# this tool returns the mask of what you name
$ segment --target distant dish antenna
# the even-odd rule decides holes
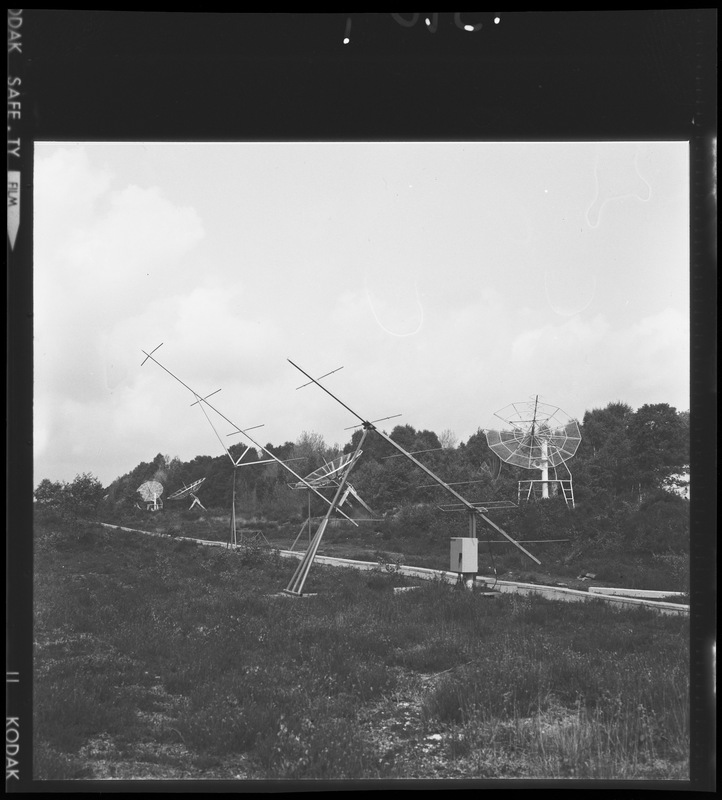
[[[159,481],[152,480],[144,482],[137,490],[145,502],[147,510],[155,511],[164,506],[161,499],[164,489],[163,485]]]
[[[358,449],[352,453],[344,454],[325,464],[305,477],[302,482],[288,484],[292,490],[302,490],[311,487],[317,490],[332,488],[338,490],[343,483],[345,487],[336,504],[336,508],[340,508],[347,500],[349,495],[353,496],[367,512],[373,515],[373,510],[368,506],[355,489],[347,480],[348,475],[362,454],[362,450]],[[311,508],[311,492],[308,491],[308,516],[290,549],[292,550],[307,527],[310,540],[312,523]]]
[[[534,400],[511,404],[494,414],[508,425],[506,429],[485,431],[487,442],[492,451],[504,462],[525,469],[539,471],[540,478],[518,481],[519,499],[547,498],[552,494],[560,492],[568,505],[574,507],[572,476],[567,463],[577,452],[581,439],[578,423],[570,418],[558,407],[539,402],[538,395]]]
[[[232,501],[230,523],[229,547],[235,547],[238,543],[236,523],[236,472],[238,468],[275,462],[304,484],[304,479],[294,471],[288,462],[300,459],[280,459],[269,450],[254,439],[249,432],[264,425],[258,425],[241,429],[217,408],[209,402],[209,398],[218,393],[218,389],[206,395],[202,395],[192,388],[159,361],[153,354],[164,344],[162,343],[149,352],[141,351],[145,357],[140,366],[151,360],[185,388],[193,395],[194,401],[191,405],[198,405],[232,464],[233,468],[233,478]],[[210,410],[221,419],[230,425],[233,429],[227,436],[240,434],[251,442],[237,459],[233,457],[218,431],[206,409]],[[267,455],[268,459],[244,462],[243,458],[251,449],[251,445]],[[333,503],[316,488],[309,484],[308,489],[319,496],[321,500],[333,508]],[[338,513],[349,520],[357,527],[357,523],[338,508]]]
[[[168,496],[168,500],[179,500],[188,497],[194,498],[189,508],[190,511],[196,504],[206,511],[196,494],[197,490],[206,479],[205,477],[194,482],[188,486],[184,486],[172,494]]]

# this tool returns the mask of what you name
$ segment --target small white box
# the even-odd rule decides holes
[[[477,573],[478,569],[478,539],[468,537],[450,538],[450,570],[454,572],[463,573]]]

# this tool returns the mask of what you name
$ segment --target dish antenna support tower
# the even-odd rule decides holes
[[[470,520],[470,538],[475,541],[476,523],[479,518],[503,536],[537,564],[541,562],[485,515],[481,509],[466,499],[447,483],[384,432],[375,427],[373,423],[381,420],[368,421],[334,395],[324,386],[288,358],[290,364],[325,392],[361,422],[364,432],[359,442],[359,449],[369,431],[373,431],[387,442],[402,455],[418,467],[456,499],[469,514]],[[302,594],[303,586],[308,570],[303,574],[300,565],[285,592],[298,596]],[[314,539],[317,547],[326,525],[322,523]],[[459,573],[473,573],[471,569]],[[336,495],[340,496],[341,486]]]
[[[570,418],[558,407],[539,402],[538,395],[534,400],[511,404],[494,414],[508,426],[501,430],[485,430],[488,446],[502,461],[527,470],[538,470],[540,478],[520,480],[518,484],[519,503],[525,495],[526,500],[537,498],[546,499],[558,488],[568,506],[574,507],[572,475],[566,462],[574,456],[580,444],[581,436],[578,423]]]

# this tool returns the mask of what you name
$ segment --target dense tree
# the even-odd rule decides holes
[[[632,444],[629,437],[629,426],[634,414],[632,408],[626,404],[618,401],[608,404],[604,409],[594,409],[585,413],[581,428],[582,439],[574,462],[569,464],[576,478],[575,484],[582,489],[582,497],[596,495],[608,495],[612,498],[630,494],[635,491],[637,482],[634,464]]]
[[[673,406],[662,404],[644,405],[635,413],[630,422],[628,432],[639,484],[646,490],[658,488],[669,474],[683,471],[689,463],[689,435],[688,418],[679,415]]]
[[[314,432],[303,431],[294,444],[290,457],[300,460],[296,462],[298,469],[294,470],[305,476],[321,467],[336,454],[327,446],[322,435]]]
[[[573,473],[577,512],[574,517],[579,531],[598,531],[618,543],[625,529],[623,522],[640,504],[640,493],[648,498],[668,482],[670,473],[682,472],[689,460],[689,415],[664,404],[642,406],[637,412],[619,400],[586,413],[581,424],[582,443],[569,465]],[[309,492],[289,489],[297,480],[278,463],[266,463],[268,454],[238,441],[228,447],[232,459],[243,464],[236,469],[226,453],[214,457],[203,455],[186,462],[160,453],[114,481],[107,491],[111,501],[133,504],[138,500],[137,489],[146,480],[162,480],[168,494],[203,477],[200,499],[205,507],[228,511],[233,496],[234,472],[238,514],[306,517]],[[459,444],[447,429],[440,434],[406,424],[393,427],[389,436],[469,501],[518,500],[518,481],[530,478],[530,472],[504,463],[489,448],[484,431],[480,429]],[[362,457],[349,478],[363,499],[379,514],[422,504],[430,507],[454,501],[433,480],[372,430],[364,440]],[[337,445],[329,446],[319,434],[303,430],[296,441],[276,445],[268,443],[265,449],[287,463],[302,478],[340,453]],[[49,507],[65,494],[64,486],[45,479],[34,492],[38,504]],[[362,439],[363,428],[355,428],[342,452],[351,453]],[[312,514],[324,514],[328,505],[311,494]],[[664,505],[653,511],[663,516]],[[533,513],[527,525],[536,524]]]
[[[34,492],[34,496],[37,503],[48,508],[58,506],[61,501],[64,484],[61,482],[53,482],[46,478],[42,480]]]
[[[35,497],[37,501],[43,508],[58,512],[62,516],[70,519],[87,518],[94,518],[106,492],[99,480],[90,473],[77,474],[73,482],[52,482],[47,479],[42,479],[35,492]]]

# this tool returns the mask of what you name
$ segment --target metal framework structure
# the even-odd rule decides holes
[[[312,539],[306,552],[302,558],[287,587],[284,591],[295,596],[301,596],[305,582],[332,513],[337,510],[341,513],[339,507],[341,498],[350,470],[346,469],[342,474],[338,482],[334,496],[324,517],[321,521]],[[364,429],[356,449],[353,454],[352,461],[356,460],[360,454],[362,445],[368,433],[368,429]]]
[[[228,546],[233,548],[238,544],[235,507],[236,497],[236,471],[239,467],[252,466],[274,462],[278,464],[296,478],[297,481],[305,485],[333,509],[332,502],[315,487],[308,483],[289,466],[287,462],[293,459],[281,460],[270,451],[252,438],[248,432],[263,425],[258,425],[243,429],[238,426],[213,405],[207,399],[221,390],[216,390],[207,395],[202,395],[193,389],[159,361],[152,355],[164,344],[162,343],[149,352],[141,350],[145,357],[140,366],[151,360],[185,388],[193,395],[194,401],[191,405],[198,403],[203,413],[233,465],[233,488],[230,527]],[[207,412],[206,407],[227,423],[232,426],[233,430],[228,436],[240,434],[251,442],[237,460],[233,458]],[[240,463],[252,446],[271,457],[267,459]],[[338,508],[339,513],[357,527],[357,523]]]
[[[207,479],[204,477],[189,485],[185,486],[168,496],[167,500],[178,500],[187,497],[194,498],[189,509],[190,511],[194,506],[199,505],[204,510],[206,510],[197,496],[196,493],[201,484]]]
[[[364,430],[356,450],[360,450],[368,432],[373,431],[419,468],[456,499],[461,506],[469,515],[469,535],[475,539],[477,519],[480,519],[503,536],[537,564],[541,562],[485,515],[482,508],[470,502],[423,464],[385,433],[374,426],[373,421],[368,421],[333,394],[324,386],[292,361],[288,359],[289,363],[338,403],[359,420]],[[297,596],[302,594],[304,583],[333,508],[331,508],[320,525],[305,556],[295,573],[285,592]],[[338,502],[345,482],[341,481],[334,499],[334,503]]]
[[[138,487],[137,491],[146,503],[146,510],[155,511],[164,506],[161,498],[164,488],[160,482],[152,480],[145,482]]]
[[[566,462],[574,456],[582,439],[577,421],[568,418],[560,408],[539,402],[538,396],[532,401],[511,404],[495,414],[510,427],[504,430],[485,430],[487,442],[492,451],[504,462],[528,470],[539,470],[540,478],[521,480],[518,484],[518,498],[520,503],[524,495],[526,500],[538,497],[545,499],[558,490],[568,505],[574,508],[574,499],[571,473]]]
[[[351,453],[342,455],[325,464],[305,477],[305,483],[288,483],[289,487],[294,490],[307,490],[306,483],[314,486],[318,489],[338,489],[341,480],[345,480],[345,490],[338,502],[337,507],[343,506],[349,495],[353,496],[365,510],[372,514],[373,510],[368,506],[355,489],[347,480],[347,474],[353,469],[362,453],[359,449]],[[307,517],[290,549],[292,551],[305,530],[308,529],[310,546],[312,521],[311,510],[311,495],[308,491],[308,512]]]

